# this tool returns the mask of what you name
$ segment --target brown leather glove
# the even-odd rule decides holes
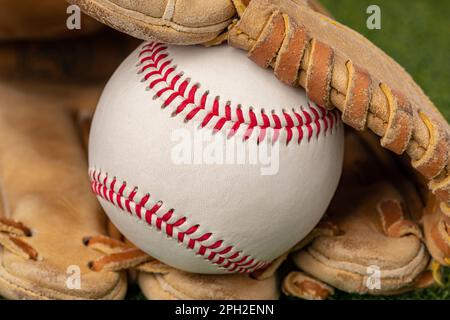
[[[280,288],[278,279],[274,272],[266,273],[264,279],[257,280],[248,275],[239,274],[229,275],[205,275],[189,273],[175,269],[149,256],[130,243],[116,240],[108,237],[100,236],[94,236],[87,239],[86,243],[89,248],[94,249],[105,254],[90,263],[92,270],[101,273],[109,271],[118,271],[126,269],[138,272],[136,279],[144,295],[150,300],[162,300],[166,299],[173,300],[218,300],[227,299],[250,300],[270,300],[277,299],[280,295]]]
[[[323,220],[309,236],[291,250],[291,257],[295,265],[304,272],[291,271],[283,278],[282,289],[286,295],[307,299],[325,299],[334,293],[334,288],[349,292],[361,294],[390,295],[427,287],[436,282],[430,269],[430,257],[424,244],[420,222],[428,200],[420,191],[420,186],[411,181],[410,173],[406,173],[396,161],[378,145],[375,136],[367,134],[362,137],[353,130],[346,134],[345,158],[342,179],[337,192]],[[104,237],[92,237],[88,246],[108,254],[93,262],[93,270],[118,270],[134,266],[138,272],[138,282],[144,294],[150,299],[252,299],[271,299],[277,297],[275,283],[280,265],[285,261],[289,254],[282,255],[264,270],[253,273],[251,277],[227,275],[223,276],[195,275],[177,270],[154,259],[137,249]]]
[[[346,134],[346,143],[343,173],[340,184],[322,225],[327,224],[331,234],[318,236],[304,249],[293,254],[292,258],[296,266],[305,272],[292,272],[284,279],[283,290],[286,294],[309,299],[322,299],[333,293],[331,286],[350,293],[385,295],[401,293],[415,288],[420,288],[433,284],[432,274],[427,268],[429,264],[429,255],[424,244],[419,222],[414,220],[420,216],[425,206],[420,193],[409,177],[402,174],[399,165],[377,145],[375,137],[371,135],[363,139],[352,130]]]
[[[6,43],[0,45],[0,133],[2,137],[0,144],[0,240],[0,296],[13,299],[123,299],[127,286],[126,273],[113,271],[97,272],[90,269],[90,262],[103,256],[88,247],[84,241],[87,236],[112,234],[105,216],[92,193],[87,176],[87,161],[76,119],[85,124],[86,114],[92,114],[105,81],[127,53],[127,44],[131,42],[117,33],[91,39],[46,42]],[[111,49],[121,41],[123,50]]]
[[[448,228],[450,196],[449,133],[450,126],[428,98],[402,67],[358,33],[312,10],[300,1],[274,0],[253,0],[247,8],[238,24],[229,31],[229,43],[233,45],[249,51],[249,57],[263,67],[273,67],[277,77],[288,84],[305,88],[310,99],[320,105],[341,110],[343,121],[358,130],[369,129],[382,138],[380,142],[383,147],[398,154],[406,153],[410,157],[412,166],[425,180],[429,189],[439,200],[428,208],[424,224],[426,243],[434,258],[444,265],[449,265],[450,241]]]
[[[216,44],[226,41],[227,29],[231,27],[245,10],[251,0],[155,0],[138,2],[130,0],[66,0],[70,3],[78,5],[85,13],[101,22],[129,35],[146,40],[154,40],[168,43],[185,45],[198,44]],[[326,15],[330,14],[324,8],[324,7],[314,0],[296,0],[309,6],[314,10]]]
[[[129,0],[69,0],[68,2],[78,5],[85,12],[96,19],[120,31],[141,39],[146,39],[178,44],[197,44],[213,40],[229,26],[236,15],[235,7],[231,0],[174,0],[133,1]]]
[[[280,292],[276,277],[273,276],[263,280],[256,280],[247,275],[236,274],[232,275],[204,275],[188,273],[165,266],[158,265],[157,267],[148,268],[145,272],[139,272],[138,283],[144,294],[148,299],[155,300],[182,300],[186,299],[193,300],[270,300],[278,299]]]
[[[148,16],[142,9],[127,1],[122,2],[102,0],[69,0],[81,5],[84,10],[98,19],[105,12],[111,15],[103,20],[119,29],[144,39],[153,39],[183,44],[200,43],[217,44],[227,38],[229,44],[247,51],[250,58],[264,68],[272,67],[277,77],[287,84],[305,89],[310,99],[322,106],[340,109],[344,122],[358,130],[369,129],[381,138],[381,146],[398,154],[407,154],[415,171],[408,178],[414,177],[430,192],[422,191],[422,196],[425,207],[415,220],[422,222],[426,245],[433,257],[442,265],[450,265],[449,217],[450,213],[450,186],[448,123],[407,73],[397,63],[362,36],[328,17],[320,7],[304,0],[267,0],[233,1],[235,11],[233,15],[238,20],[230,23],[228,27],[202,38],[190,39],[190,32],[184,33],[173,27],[172,21],[174,16],[160,13],[165,12],[173,13],[178,1],[163,2],[163,9],[159,14],[149,14],[157,20],[143,19],[141,13]],[[224,2],[201,2],[205,11],[212,13],[223,7]],[[135,17],[147,32],[137,34],[130,31],[135,27]],[[177,12],[181,15],[190,16],[188,8],[181,7]],[[164,25],[157,32],[152,29],[155,25]],[[215,22],[224,22],[223,18]]]
[[[64,106],[68,104],[85,103],[84,99],[91,99],[76,88],[76,95],[69,86],[63,88],[56,86],[45,88],[35,83],[0,83],[0,94],[2,98],[0,104],[0,170],[2,202],[0,226],[0,296],[13,299],[119,299],[124,297],[126,290],[125,273],[109,272],[98,273],[89,269],[88,262],[97,258],[99,254],[85,246],[82,239],[91,234],[106,235],[106,219],[95,198],[91,193],[86,173],[87,167],[85,154],[72,115]]]

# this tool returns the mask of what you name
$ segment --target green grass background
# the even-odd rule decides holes
[[[445,116],[450,121],[450,114],[450,0],[319,0],[332,13],[337,20],[360,32],[399,62],[415,79]],[[332,298],[337,300],[352,299],[435,299],[450,300],[450,285],[449,276],[450,272],[447,268],[444,272],[445,286],[422,290],[418,290],[405,294],[391,297],[363,296],[337,291]],[[381,30],[369,30],[366,26],[367,15],[366,10],[368,6],[376,4],[381,8]],[[137,286],[133,285],[129,288],[128,299],[144,299]]]

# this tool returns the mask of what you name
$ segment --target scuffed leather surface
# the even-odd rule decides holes
[[[106,220],[95,198],[91,193],[86,173],[87,168],[85,155],[70,112],[64,106],[75,103],[84,104],[83,99],[91,99],[90,94],[86,97],[79,91],[73,100],[69,99],[72,88],[54,88],[48,91],[34,83],[6,84],[2,82],[0,89],[2,100],[0,104],[0,130],[2,138],[0,144],[0,177],[4,216],[22,222],[32,230],[32,237],[22,238],[39,253],[38,261],[27,260],[3,249],[0,253],[0,294],[5,297],[15,299],[122,299],[126,290],[126,279],[122,273],[95,273],[88,268],[88,262],[98,257],[97,253],[85,247],[82,240],[86,235],[106,233]],[[81,290],[69,289],[66,284],[68,275],[67,270],[70,265],[79,267],[81,272]]]
[[[269,278],[261,281],[253,279],[247,275],[204,275],[187,273],[173,269],[166,274],[156,273],[140,273],[138,280],[141,289],[146,297],[151,300],[257,300],[277,300],[280,294],[275,276]]]
[[[137,1],[121,0],[69,0],[69,2],[78,5],[84,12],[98,20],[118,30],[138,38],[146,40],[154,40],[177,44],[194,44],[203,43],[214,39],[230,25],[236,13],[232,0],[175,0]]]
[[[415,196],[420,203],[420,193],[399,173],[399,169],[389,156],[382,154],[382,159],[371,150],[371,146],[362,140],[354,131],[346,135],[346,149],[343,174],[338,190],[327,212],[326,220],[331,221],[339,230],[338,234],[331,236],[319,236],[306,248],[293,256],[296,265],[310,275],[334,287],[347,292],[378,294],[396,293],[412,288],[417,277],[426,270],[429,260],[429,256],[419,234],[410,233],[397,237],[387,235],[382,227],[379,205],[384,201],[397,201],[402,204],[406,221],[412,219],[411,210],[417,209],[410,206],[414,203],[410,199]],[[381,272],[381,289],[372,289],[366,286],[366,281],[372,274],[368,271],[371,266],[377,267]],[[406,199],[402,192],[407,192]],[[409,189],[405,190],[405,183]]]

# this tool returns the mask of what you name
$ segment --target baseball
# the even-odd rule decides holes
[[[336,112],[327,110],[309,101],[303,91],[289,87],[277,80],[270,71],[260,68],[234,48],[222,46],[212,48],[171,46],[147,41],[137,48],[119,67],[109,81],[98,104],[91,130],[89,145],[89,171],[92,188],[110,219],[131,242],[153,257],[176,268],[195,273],[226,273],[249,272],[266,267],[271,261],[287,251],[305,237],[321,219],[335,191],[340,177],[343,158],[343,126]]]

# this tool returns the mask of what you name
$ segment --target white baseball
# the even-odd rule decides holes
[[[212,48],[167,46],[159,43],[144,43],[121,64],[106,86],[98,105],[91,130],[89,149],[90,176],[92,188],[110,219],[129,240],[153,257],[172,266],[189,272],[208,273],[250,272],[264,267],[304,238],[322,217],[335,191],[340,177],[343,158],[343,127],[336,112],[328,112],[310,102],[302,90],[289,87],[278,81],[269,70],[262,69],[245,57],[241,51],[225,46]],[[265,145],[274,147],[271,160],[278,162],[271,173],[264,173],[264,163],[250,161],[214,163],[198,162],[200,149],[193,148],[192,163],[179,163],[174,157],[180,142],[176,139],[182,133],[204,133],[213,140],[221,138],[223,151],[232,143],[243,148],[243,157]]]

